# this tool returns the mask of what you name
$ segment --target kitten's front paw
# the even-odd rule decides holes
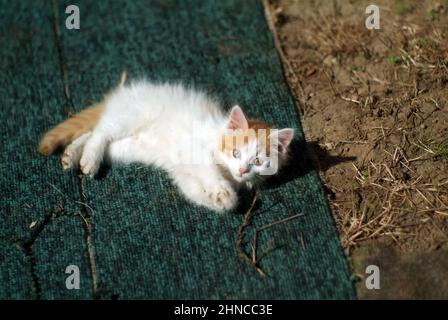
[[[84,152],[81,158],[80,163],[80,167],[83,174],[93,177],[98,173],[99,167],[101,163],[101,158],[96,155],[93,153],[88,152]]]
[[[212,187],[212,191],[208,191],[208,197],[209,201],[214,209],[218,211],[225,211],[233,209],[237,203],[237,194],[233,189],[228,182],[222,182]]]

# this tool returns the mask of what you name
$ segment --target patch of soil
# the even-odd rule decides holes
[[[357,274],[360,280],[357,287],[359,296],[368,299],[446,299],[448,295],[448,281],[446,281],[446,275],[448,268],[448,250],[439,250],[428,252],[418,252],[403,254],[396,247],[384,245],[375,241],[371,243],[367,242],[355,250],[352,256],[354,261],[353,266],[355,274]],[[379,290],[367,289],[366,281],[371,283],[375,280],[368,278],[373,273],[365,274],[366,267],[372,265],[379,266]]]
[[[379,0],[375,2],[380,11],[380,30],[368,30],[365,25],[367,1],[272,0],[265,5],[292,92],[298,102],[307,139],[315,142],[321,152],[316,156],[323,181],[327,190],[344,246],[350,256],[353,249],[377,243],[378,247],[389,248],[395,258],[404,255],[424,256],[433,253],[439,255],[438,249],[447,247],[448,239],[448,51],[448,2],[411,0],[395,1]],[[336,157],[348,160],[332,165],[326,161]],[[360,297],[370,297],[368,293],[360,290]],[[404,260],[396,258],[397,265]]]

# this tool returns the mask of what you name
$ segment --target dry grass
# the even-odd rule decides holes
[[[448,217],[448,179],[440,182],[435,182],[415,173],[410,167],[412,162],[424,159],[425,153],[413,159],[407,159],[401,148],[397,146],[392,152],[384,151],[387,157],[387,162],[376,163],[371,161],[361,170],[353,163],[354,178],[358,181],[359,187],[352,191],[359,196],[357,201],[351,201],[349,207],[345,204],[334,204],[338,211],[338,223],[342,232],[343,245],[347,248],[351,248],[361,241],[387,236],[391,238],[400,245],[399,238],[414,237],[413,231],[418,224],[426,224],[430,219],[435,220],[438,215]],[[407,175],[403,175],[403,171],[407,171]]]
[[[331,201],[344,246],[350,250],[362,241],[381,238],[390,239],[402,248],[410,248],[418,242],[420,247],[428,247],[447,240],[448,224],[448,175],[442,170],[448,166],[448,140],[442,124],[435,127],[433,120],[446,108],[447,100],[442,93],[448,82],[448,43],[447,24],[443,22],[448,9],[435,2],[422,4],[414,1],[405,1],[398,5],[392,5],[385,1],[381,2],[382,14],[382,32],[368,31],[354,16],[350,19],[342,15],[339,8],[324,12],[327,8],[319,7],[308,12],[297,10],[297,16],[288,13],[286,1],[264,1],[267,19],[274,36],[276,46],[285,67],[289,83],[302,115],[305,126],[316,126],[314,115],[339,98],[339,110],[354,108],[359,116],[353,120],[353,128],[346,138],[336,140],[324,134],[307,138],[322,141],[322,145],[330,145],[337,155],[351,156],[348,146],[356,145],[361,155],[355,162],[341,167],[345,175],[342,181],[332,178],[333,173],[322,173],[324,182],[336,195]],[[297,1],[289,1],[295,6],[302,5]],[[288,29],[288,21],[293,23],[294,28]],[[330,121],[327,125],[339,125]]]

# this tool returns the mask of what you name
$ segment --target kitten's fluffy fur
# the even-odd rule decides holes
[[[143,80],[126,84],[122,84],[108,94],[103,101],[89,108],[60,124],[46,134],[40,143],[40,151],[45,154],[50,154],[60,147],[66,147],[61,160],[64,169],[80,166],[83,173],[90,176],[95,176],[103,159],[121,163],[131,163],[136,162],[159,167],[165,170],[186,197],[195,203],[217,211],[231,210],[237,203],[236,191],[242,184],[252,186],[269,166],[269,153],[267,141],[271,138],[271,129],[262,122],[247,120],[241,108],[237,106],[233,107],[229,115],[225,114],[218,102],[202,92],[188,88],[179,84],[156,84]],[[286,158],[287,150],[294,133],[292,129],[287,128],[278,131],[273,151],[278,156],[280,166]],[[243,145],[239,146],[224,144],[224,137],[230,133],[237,132],[243,134],[251,128],[257,130],[266,128],[267,134],[243,139]]]

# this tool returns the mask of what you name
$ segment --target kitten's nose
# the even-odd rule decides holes
[[[241,175],[247,172],[248,171],[247,168],[239,168],[239,171]]]

